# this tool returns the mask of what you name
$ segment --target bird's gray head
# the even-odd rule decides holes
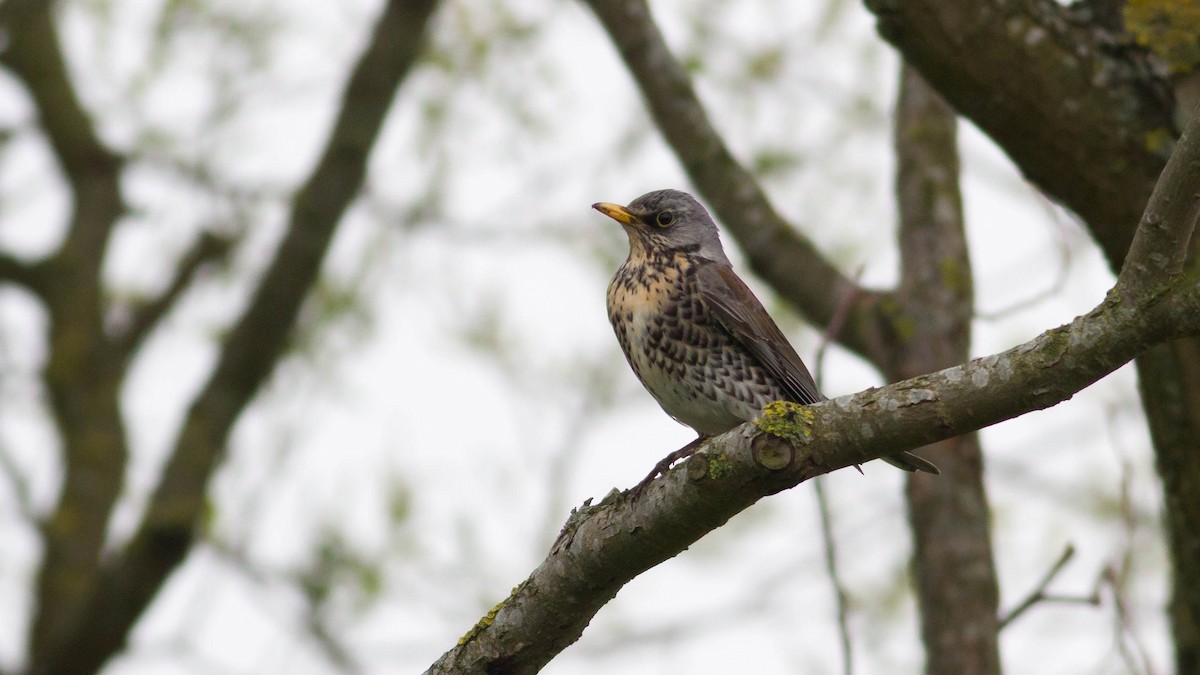
[[[642,195],[626,206],[603,202],[593,204],[593,208],[619,222],[629,237],[632,255],[644,255],[648,253],[686,250],[708,259],[729,264],[721,245],[716,225],[707,211],[695,198],[685,192],[669,189],[656,191]]]

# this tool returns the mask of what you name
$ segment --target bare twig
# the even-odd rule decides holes
[[[849,624],[849,598],[841,579],[837,559],[837,551],[828,499],[825,489],[825,481],[822,475],[814,480],[814,490],[818,506],[826,571],[834,591],[837,610],[837,619],[842,657],[844,675],[852,675],[854,671],[852,642]]]
[[[1124,592],[1123,585],[1119,578],[1122,574],[1112,565],[1106,567],[1102,574],[1102,583],[1108,586],[1112,594],[1114,609],[1113,635],[1115,647],[1129,671],[1141,675],[1153,675],[1155,671],[1147,654],[1132,628],[1132,620]]]
[[[147,335],[157,326],[165,314],[173,308],[177,300],[189,286],[199,270],[206,264],[226,257],[235,241],[231,238],[205,230],[178,262],[173,277],[165,289],[155,298],[136,307],[127,324],[122,327],[116,340],[118,355],[127,360],[134,355]]]
[[[5,444],[0,443],[0,471],[7,479],[12,488],[20,515],[27,521],[31,523],[37,522],[29,482],[10,454]]]
[[[1052,596],[1047,593],[1047,588],[1073,557],[1075,553],[1074,545],[1068,544],[1059,557],[1050,567],[1039,582],[1023,600],[1005,614],[999,621],[999,628],[1002,630],[1038,603],[1048,601],[1061,602],[1072,601],[1063,596]],[[1098,604],[1098,598],[1093,597],[1078,601],[1094,604]]]
[[[864,266],[860,267],[853,276],[854,285],[853,290],[844,297],[837,307],[822,333],[814,358],[814,365],[818,390],[823,387],[823,363],[829,344],[837,341],[846,322],[857,301],[862,294],[861,286],[858,285],[865,270]]]
[[[1123,462],[1123,467],[1120,485],[1119,511],[1121,518],[1121,530],[1123,535],[1122,552],[1119,561],[1106,567],[1099,582],[1108,585],[1112,593],[1114,606],[1114,643],[1130,672],[1142,675],[1152,675],[1155,671],[1153,663],[1134,626],[1134,619],[1125,596],[1128,578],[1132,570],[1135,553],[1138,549],[1136,541],[1139,521],[1132,503],[1131,488],[1133,481],[1132,473],[1127,462]]]
[[[1031,184],[1026,184],[1038,203],[1057,229],[1056,246],[1058,254],[1058,264],[1056,268],[1055,277],[1048,286],[1026,297],[994,310],[986,311],[976,311],[975,318],[987,321],[999,321],[1019,312],[1029,309],[1050,298],[1057,296],[1065,286],[1068,279],[1072,263],[1072,249],[1065,230],[1070,223],[1062,222],[1070,218],[1061,208],[1051,202]]]

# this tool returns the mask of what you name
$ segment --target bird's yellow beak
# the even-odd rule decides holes
[[[592,208],[613,219],[623,224],[631,224],[637,218],[624,207],[613,203],[603,202],[592,204]]]

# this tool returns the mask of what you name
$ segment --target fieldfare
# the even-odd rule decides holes
[[[717,227],[705,208],[689,194],[674,190],[661,190],[642,195],[627,206],[601,202],[592,207],[621,224],[630,242],[630,253],[613,278],[607,290],[607,311],[618,340],[634,373],[667,414],[698,432],[700,438],[665,459],[642,485],[694,451],[702,441],[757,417],[766,405],[779,399],[808,405],[824,400],[806,366],[757,298],[734,271],[720,243]],[[881,459],[906,471],[939,472],[932,463],[904,451]]]

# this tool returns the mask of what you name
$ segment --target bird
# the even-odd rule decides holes
[[[606,309],[618,341],[635,375],[668,415],[697,432],[698,438],[661,461],[639,487],[645,486],[674,463],[692,454],[705,440],[756,418],[765,406],[777,400],[811,405],[825,400],[805,364],[759,300],[736,273],[723,249],[715,222],[702,204],[685,191],[666,189],[646,193],[624,206],[605,201],[591,207],[619,223],[628,236],[629,253],[607,288]],[[935,465],[911,453],[903,452],[880,458],[908,472],[940,473]]]

